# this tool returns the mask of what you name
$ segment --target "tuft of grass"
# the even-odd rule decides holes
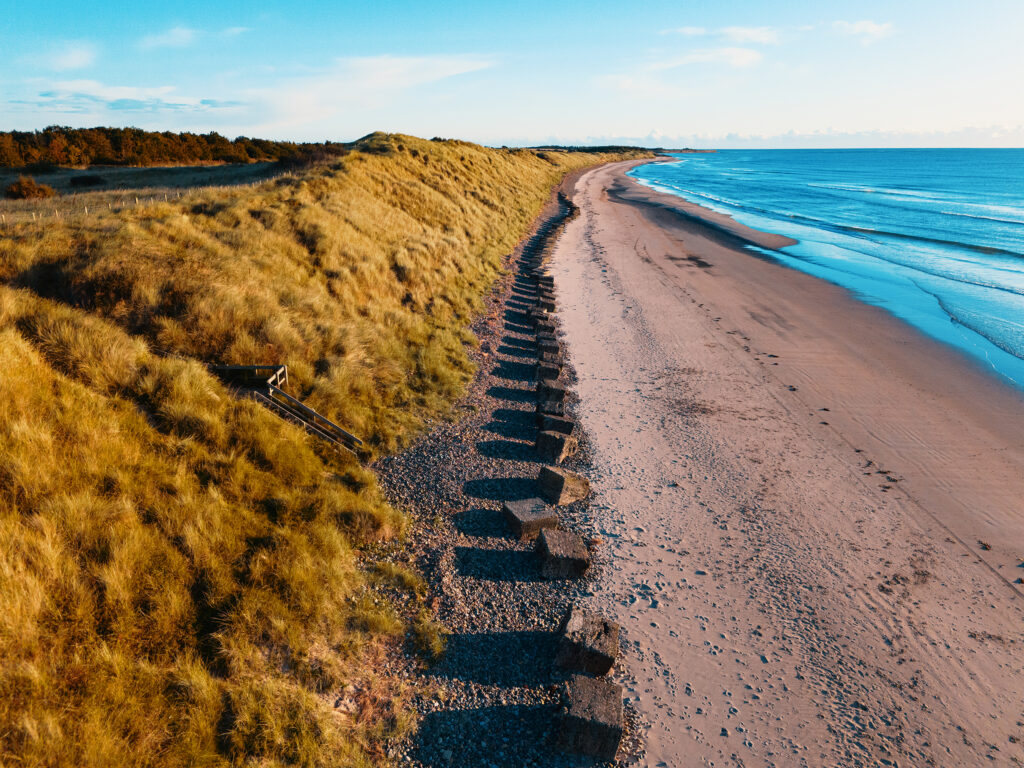
[[[383,560],[381,542],[400,541],[407,519],[385,503],[373,475],[352,456],[336,454],[251,401],[237,399],[206,369],[209,363],[286,363],[294,393],[367,441],[366,459],[405,445],[427,417],[445,413],[474,372],[466,354],[469,324],[509,252],[562,174],[607,156],[489,149],[469,144],[373,134],[340,160],[253,188],[211,189],[175,202],[39,225],[14,224],[0,244],[0,560],[0,762],[36,765],[368,765],[379,759],[382,739],[411,726],[403,695],[379,663],[412,631],[427,656],[441,653],[444,634],[423,609],[418,576]],[[336,692],[355,679],[361,683],[357,716],[341,716],[333,707]]]
[[[447,646],[448,630],[425,609],[421,609],[417,614],[411,626],[412,639],[419,653],[431,661],[437,661],[442,657]]]

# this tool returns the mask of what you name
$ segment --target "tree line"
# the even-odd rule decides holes
[[[300,143],[240,137],[230,140],[215,132],[202,134],[146,131],[135,128],[100,127],[84,129],[51,126],[42,130],[0,132],[0,167],[21,168],[43,170],[48,167],[103,165],[136,166],[213,163],[244,163],[262,161],[280,161],[286,163],[300,163],[345,153],[346,146],[338,143]]]

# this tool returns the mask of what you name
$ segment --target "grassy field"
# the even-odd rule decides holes
[[[472,375],[467,328],[502,264],[557,181],[568,171],[611,156],[491,148],[374,134],[341,160],[256,186],[212,188],[169,202],[42,223],[19,223],[0,232],[0,752],[3,766],[366,765],[379,762],[382,739],[414,726],[404,706],[408,691],[382,668],[403,648],[437,651],[438,633],[421,603],[418,578],[385,542],[401,541],[406,520],[383,501],[372,476],[356,458],[334,453],[251,402],[237,399],[205,369],[208,363],[287,363],[292,392],[367,442],[364,459],[400,448],[430,416],[445,413]]]

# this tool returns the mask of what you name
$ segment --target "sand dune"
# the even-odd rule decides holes
[[[1019,765],[1024,758],[1021,585],[1015,583],[1024,573],[1024,399],[961,357],[835,287],[741,250],[746,240],[775,248],[786,243],[719,217],[706,223],[702,209],[633,184],[620,163],[588,172],[575,186],[582,213],[559,242],[553,267],[570,355],[577,370],[581,420],[596,450],[594,511],[606,542],[604,575],[593,600],[624,625],[627,654],[620,676],[648,721],[648,765]]]

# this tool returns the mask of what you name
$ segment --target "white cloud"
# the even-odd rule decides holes
[[[240,26],[236,26],[234,27],[230,27],[223,30],[222,35],[226,37],[233,37],[252,31],[252,27]]]
[[[863,45],[867,45],[892,34],[893,28],[892,22],[880,23],[868,20],[854,22],[844,21],[837,21],[833,23],[833,27],[842,33],[859,38]]]
[[[648,69],[656,71],[669,69],[692,64],[723,64],[733,68],[746,68],[758,64],[762,58],[762,54],[755,49],[737,47],[714,48],[696,49],[679,56],[650,65]]]
[[[176,26],[163,33],[145,36],[139,42],[139,47],[144,49],[173,48],[185,47],[192,44],[198,36],[198,32],[193,29],[181,26]]]
[[[47,59],[48,68],[55,71],[63,71],[83,68],[92,64],[96,58],[96,50],[94,46],[88,43],[80,42],[73,42],[60,49],[54,50]]]
[[[80,79],[53,82],[50,92],[65,94],[75,93],[93,97],[99,100],[108,101],[123,99],[145,99],[166,96],[175,90],[174,86],[145,87],[125,86],[108,86],[94,80]]]
[[[265,134],[276,133],[284,129],[304,126],[350,113],[355,109],[368,111],[388,106],[410,89],[491,67],[495,62],[483,57],[459,55],[407,56],[380,55],[381,56],[339,58],[330,69],[312,74],[280,79],[268,87],[250,91],[248,96],[257,114],[268,122],[256,127]]]
[[[37,112],[102,116],[126,113],[145,113],[164,114],[172,112],[199,112],[244,106],[238,102],[207,98],[184,96],[176,93],[176,87],[170,85],[153,87],[113,86],[89,79],[55,81],[48,84],[32,98],[8,103],[15,104],[20,108],[27,107]]]
[[[775,29],[771,27],[749,27],[734,26],[723,28],[719,33],[733,42],[742,43],[749,43],[777,45],[780,41],[779,32]]]
[[[685,26],[683,27],[661,30],[658,34],[676,34],[690,37],[706,35],[708,32],[706,28],[693,26]]]

